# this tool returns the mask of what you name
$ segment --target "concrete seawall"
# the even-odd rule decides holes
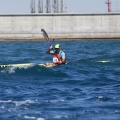
[[[1,41],[10,40],[38,40],[43,39],[43,37],[41,33],[41,29],[45,29],[51,39],[88,39],[99,39],[103,38],[106,39],[119,39],[120,37],[120,13],[109,13],[83,14],[75,14],[71,13],[67,14],[63,13],[65,14],[7,14],[0,15],[0,39]]]

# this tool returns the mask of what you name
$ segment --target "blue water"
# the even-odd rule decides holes
[[[81,40],[79,41],[64,41],[52,42],[53,46],[57,43],[61,43],[61,48],[66,52],[67,58],[67,64],[56,67],[49,68],[42,67],[35,65],[39,63],[44,63],[52,60],[52,56],[45,54],[49,46],[45,41],[43,42],[0,42],[1,51],[0,52],[0,64],[29,63],[34,63],[36,64],[29,67],[12,67],[0,68],[0,120],[120,120],[120,40]]]

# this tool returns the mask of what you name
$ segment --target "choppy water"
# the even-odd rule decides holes
[[[35,65],[34,66],[19,68],[14,67],[0,68],[0,120],[120,120],[120,40],[108,40],[86,41],[83,40],[79,41],[72,41],[52,42],[53,45],[60,43],[63,50],[66,52],[68,64],[52,68],[46,68]],[[49,45],[45,42],[0,42],[1,51],[0,52],[0,64],[21,63],[44,63],[52,60],[52,56],[45,54]],[[104,60],[107,60],[107,62],[100,62]]]

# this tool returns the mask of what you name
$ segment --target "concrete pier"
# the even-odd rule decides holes
[[[61,14],[0,14],[0,41],[21,40],[43,40],[43,37],[41,33],[41,29],[45,29],[51,39],[98,39],[119,39],[120,37],[120,13],[95,13],[87,14],[67,13],[69,14],[63,13],[64,14],[59,13]]]

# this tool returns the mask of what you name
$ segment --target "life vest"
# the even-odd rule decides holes
[[[54,53],[53,58],[53,64],[54,62],[57,66],[58,65],[62,64],[62,61],[60,57],[60,54],[58,54]]]

